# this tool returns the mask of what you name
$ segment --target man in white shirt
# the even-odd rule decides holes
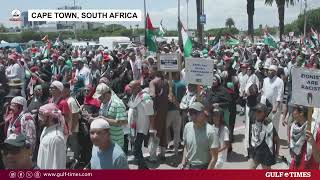
[[[66,146],[63,133],[62,124],[64,124],[63,116],[60,111],[55,104],[51,103],[40,107],[39,112],[39,122],[44,128],[40,137],[40,143],[38,153],[37,164],[40,169],[66,169]]]
[[[140,81],[132,81],[129,85],[132,91],[132,95],[130,99],[128,104],[129,108],[128,117],[129,123],[133,132],[131,135],[135,136],[134,153],[135,157],[138,161],[138,168],[141,169],[147,169],[146,163],[145,163],[142,151],[142,145],[144,140],[148,133],[150,122],[150,120],[154,114],[153,103],[153,101],[148,92],[144,91],[142,91],[140,85]]]
[[[25,71],[23,67],[23,66],[18,63],[18,58],[16,54],[10,54],[8,58],[9,62],[9,66],[6,69],[6,76],[10,82],[10,80],[18,79],[22,82],[21,89],[21,95],[24,97],[26,97],[25,90]]]
[[[139,80],[141,76],[141,60],[136,58],[136,56],[135,52],[130,52],[129,56],[131,68],[132,68],[133,78],[133,80]]]
[[[72,152],[74,152],[74,158],[78,159],[79,157],[79,152],[80,150],[78,138],[79,128],[80,110],[80,106],[76,99],[71,96],[70,95],[70,84],[68,83],[64,83],[63,96],[63,97],[67,102],[71,114],[71,118],[69,122],[68,123],[69,132],[71,132],[70,136],[68,138],[67,142],[67,146],[71,148]]]
[[[84,81],[84,85],[87,86],[91,84],[92,82],[92,78],[91,71],[86,65],[85,67],[86,60],[82,58],[78,58],[73,60],[73,64],[75,65],[77,69],[76,70],[75,76],[76,78],[81,77],[83,77]]]
[[[278,69],[276,65],[271,65],[269,68],[268,72],[268,76],[264,80],[262,91],[263,95],[271,102],[273,106],[272,111],[270,114],[273,123],[278,133],[280,120],[281,108],[280,103],[282,102],[284,93],[284,83],[282,79],[277,76],[276,75]]]
[[[248,64],[242,64],[240,65],[241,71],[238,75],[239,83],[240,84],[239,93],[240,98],[245,98],[245,90],[248,79],[247,70]],[[242,106],[240,111],[241,111],[240,115],[244,115],[245,110],[244,109]]]

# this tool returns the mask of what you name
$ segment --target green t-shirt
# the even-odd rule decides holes
[[[192,165],[204,165],[208,164],[211,159],[210,154],[210,149],[219,148],[219,139],[218,134],[215,130],[211,125],[207,123],[204,127],[200,128],[195,127],[193,122],[188,122],[184,128],[183,137],[184,144],[186,148],[187,152],[186,154],[187,162]]]
[[[110,102],[107,104],[102,104],[100,110],[100,115],[104,116],[104,117],[112,119],[121,121],[124,120],[124,121],[128,119],[127,118],[126,108],[124,104],[121,99],[119,99],[116,95],[112,95]],[[124,134],[123,130],[121,126],[110,126],[110,135],[113,142],[118,144],[121,147],[123,147],[124,143]]]

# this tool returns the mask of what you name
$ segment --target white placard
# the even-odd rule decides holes
[[[212,59],[196,58],[186,58],[185,63],[186,82],[192,84],[204,85],[211,86],[213,81],[214,73],[213,68],[214,70],[214,63]]]
[[[158,57],[158,66],[160,71],[175,72],[181,71],[180,70],[180,66],[179,55],[177,54],[159,54]]]
[[[141,21],[142,19],[142,14],[141,10],[120,10],[122,9],[116,10],[56,10],[48,9],[46,10],[43,9],[39,10],[28,10],[28,21],[43,21],[52,22],[61,21],[69,21],[92,22],[108,22],[113,21],[111,22],[118,21]]]
[[[315,107],[320,108],[320,70],[301,68],[296,68],[294,67],[291,72],[292,72],[292,103],[295,104],[311,107]]]

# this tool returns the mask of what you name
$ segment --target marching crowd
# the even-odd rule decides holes
[[[287,139],[291,157],[290,169],[319,169],[320,157],[320,108],[313,108],[311,131],[307,130],[308,108],[291,103],[292,95],[292,68],[296,66],[320,70],[320,51],[316,48],[308,48],[289,42],[282,42],[277,48],[253,45],[249,46],[240,45],[232,47],[222,46],[217,50],[211,47],[195,48],[191,56],[212,59],[215,72],[211,87],[191,84],[186,81],[184,65],[188,58],[182,58],[182,71],[170,74],[158,70],[156,54],[149,53],[143,45],[132,45],[125,49],[110,50],[101,46],[97,49],[85,48],[73,48],[64,44],[54,47],[50,47],[43,51],[34,46],[20,53],[13,49],[0,49],[0,115],[1,169],[63,169],[70,168],[103,169],[128,169],[128,156],[132,154],[139,169],[149,169],[148,164],[166,161],[166,152],[169,142],[173,141],[173,149],[177,164],[182,169],[223,169],[223,165],[232,149],[234,127],[237,115],[245,117],[245,135],[244,144],[250,167],[254,169],[261,165],[263,169],[269,169],[282,158],[279,153],[280,141],[278,134],[280,125],[288,126]],[[181,53],[179,46],[173,43],[159,45],[157,53]],[[148,149],[150,157],[144,157],[144,147]],[[242,108],[237,112],[237,104]],[[182,162],[178,157],[182,155]]]

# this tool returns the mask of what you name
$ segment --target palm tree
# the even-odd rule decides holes
[[[269,0],[265,0],[265,4],[271,6],[272,6],[273,2],[275,1],[277,5],[278,10],[279,22],[280,39],[281,42],[282,40],[282,36],[284,33],[284,23],[285,7],[286,3],[288,7],[289,4],[293,6],[294,5],[296,0]],[[300,0],[297,0],[298,1]]]
[[[255,10],[255,0],[247,0],[247,6],[248,22],[248,35],[251,37],[252,43],[254,39],[253,34],[254,36],[254,29],[253,18]]]
[[[233,19],[232,18],[228,18],[226,21],[225,26],[229,28],[233,27],[234,25],[235,27],[235,23]]]

